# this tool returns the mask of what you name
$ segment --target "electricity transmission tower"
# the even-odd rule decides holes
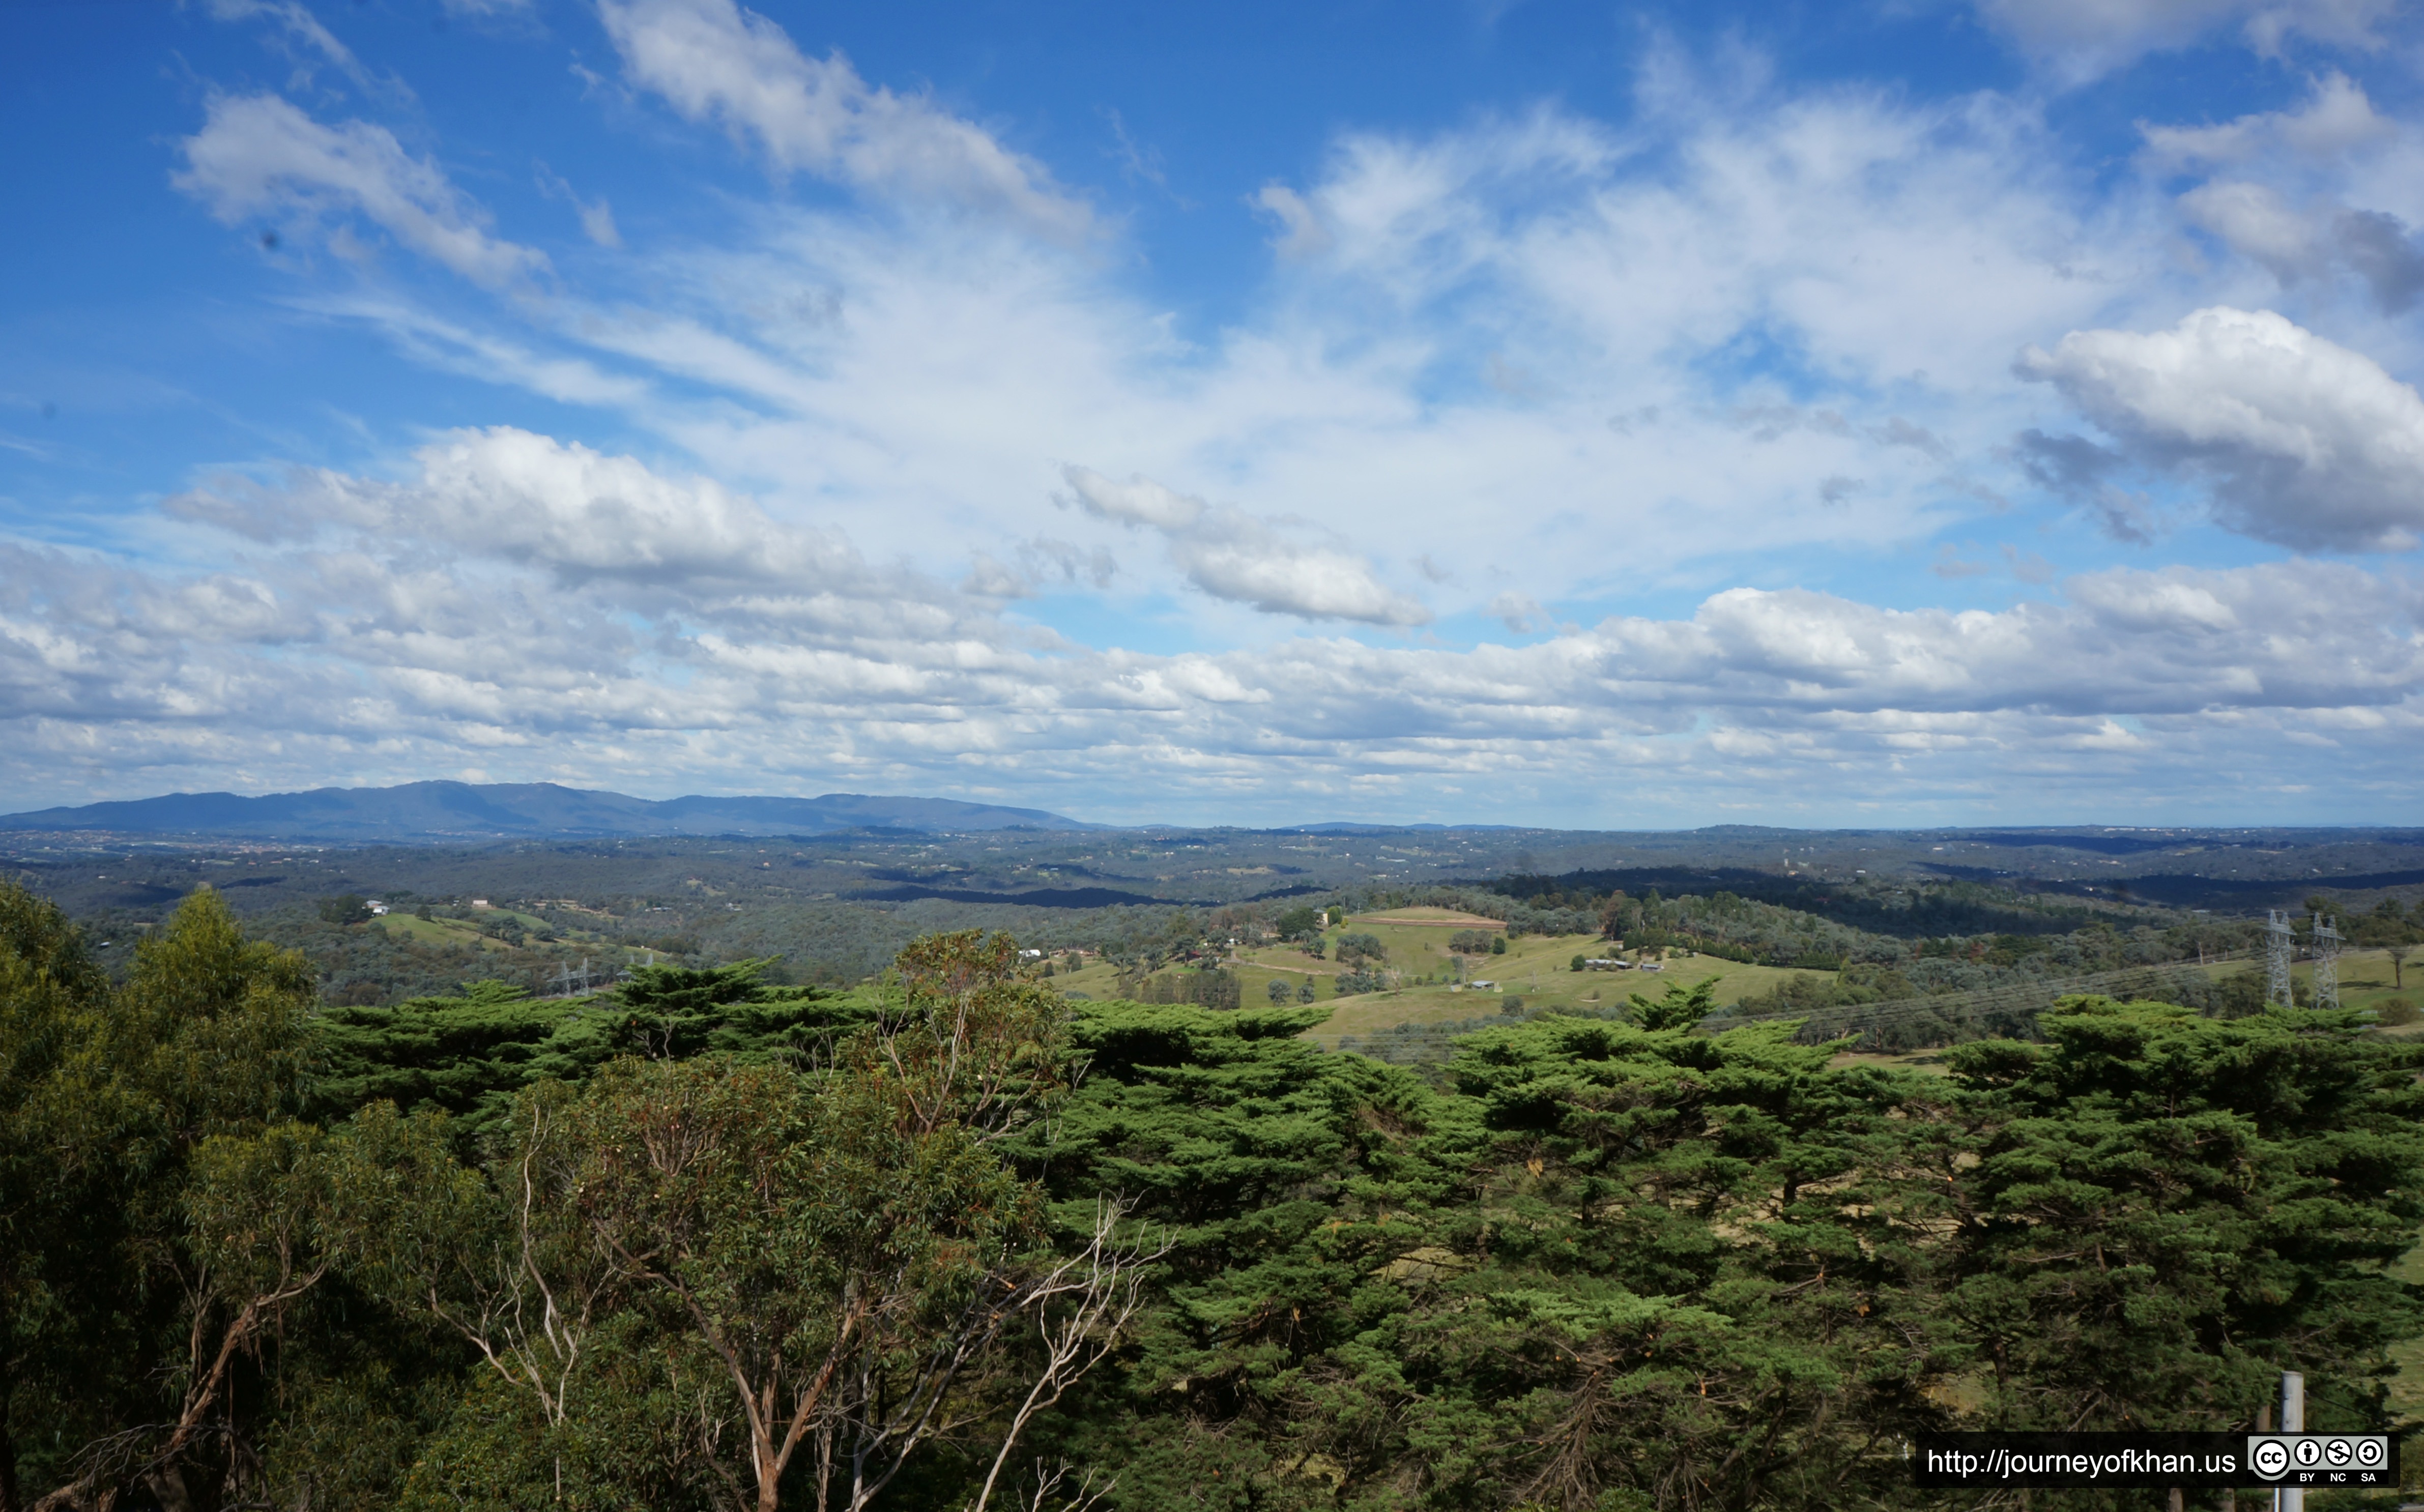
[[[2269,1007],[2294,1008],[2291,979],[2291,967],[2295,951],[2294,934],[2288,915],[2280,910],[2269,910],[2265,937],[2266,983],[2265,1001]]]
[[[2342,941],[2336,928],[2336,920],[2317,914],[2314,917],[2312,951],[2314,963],[2313,1007],[2318,1010],[2336,1010],[2341,1007],[2336,974]]]

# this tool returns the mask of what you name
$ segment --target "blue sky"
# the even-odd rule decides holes
[[[2384,0],[2280,7],[2235,0],[1624,8],[1573,4],[740,7],[727,0],[201,0],[185,4],[0,2],[0,157],[15,233],[0,241],[0,788],[16,803],[452,777],[558,781],[643,793],[889,791],[997,799],[1120,821],[1467,820],[1561,824],[2422,821],[2411,770],[2424,711],[2424,456],[2419,26]]]

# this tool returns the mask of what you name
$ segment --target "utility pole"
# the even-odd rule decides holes
[[[2286,912],[2268,909],[2268,922],[2265,933],[2266,983],[2265,1003],[2286,1009],[2295,1007],[2290,975],[2295,949],[2294,933]]]
[[[2343,940],[2336,928],[2336,920],[2317,914],[2314,917],[2313,944],[2314,974],[2313,1007],[2318,1010],[2336,1010],[2341,1006],[2337,979],[2337,966]]]

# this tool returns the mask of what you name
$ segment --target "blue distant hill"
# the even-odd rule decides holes
[[[812,798],[687,796],[660,802],[551,784],[472,784],[434,780],[388,788],[329,788],[250,797],[228,793],[181,793],[148,799],[52,808],[0,816],[0,831],[71,831],[407,843],[513,838],[648,836],[700,835],[814,835],[866,828],[933,833],[1017,829],[1072,831],[1103,828],[1045,811],[932,798],[832,794]]]

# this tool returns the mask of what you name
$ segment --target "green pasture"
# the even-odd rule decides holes
[[[1526,936],[1510,941],[1507,954],[1465,957],[1464,979],[1491,979],[1497,991],[1451,990],[1459,977],[1449,940],[1461,929],[1499,930],[1498,922],[1438,908],[1407,908],[1335,922],[1326,935],[1325,958],[1316,960],[1291,945],[1239,950],[1227,964],[1239,978],[1243,1006],[1267,1006],[1269,981],[1280,979],[1292,989],[1311,980],[1319,1005],[1335,1007],[1331,1019],[1304,1038],[1331,1046],[1346,1036],[1366,1036],[1401,1024],[1450,1022],[1493,1015],[1519,995],[1525,1008],[1612,1006],[1636,992],[1657,996],[1669,982],[1690,985],[1712,976],[1721,979],[1715,1000],[1722,1006],[1766,991],[1800,972],[1698,956],[1670,958],[1662,972],[1573,972],[1573,956],[1600,956],[1607,946],[1594,935]],[[1398,987],[1337,998],[1332,983],[1342,969],[1335,958],[1335,939],[1348,931],[1374,934],[1386,951],[1385,968],[1398,974]],[[1116,972],[1097,962],[1079,971],[1056,975],[1054,985],[1101,998],[1118,995]]]
[[[386,928],[390,933],[429,945],[479,945],[493,948],[503,948],[502,943],[481,933],[471,922],[444,918],[423,919],[398,909],[372,921]],[[537,915],[510,909],[493,908],[478,911],[482,920],[500,922],[513,918],[534,934],[549,927],[549,921]],[[587,931],[559,931],[566,941],[579,941],[590,937]]]
[[[2401,971],[2395,971],[2386,951],[2378,948],[2346,950],[2340,958],[2338,973],[2342,1006],[2347,1008],[2374,1010],[2397,996],[2424,1007],[2424,948],[2409,959]],[[2238,962],[2215,969],[2216,977],[2263,972],[2261,960]],[[2293,979],[2303,987],[2312,986],[2313,963],[2302,961],[2292,967]],[[2403,982],[2405,970],[2418,972],[2416,982]]]
[[[382,927],[391,934],[423,944],[440,946],[476,945],[502,949],[502,943],[482,935],[468,924],[445,919],[423,919],[408,914],[392,911],[372,922]]]
[[[1333,1007],[1331,1019],[1303,1038],[1332,1047],[1347,1036],[1364,1038],[1404,1024],[1449,1023],[1490,1017],[1518,996],[1525,1009],[1612,1007],[1635,992],[1656,996],[1667,983],[1693,984],[1713,976],[1720,980],[1715,1001],[1722,1006],[1768,992],[1799,970],[1744,964],[1706,956],[1673,956],[1660,972],[1572,972],[1572,957],[1602,955],[1605,943],[1590,935],[1518,937],[1504,955],[1470,956],[1464,960],[1464,979],[1492,980],[1492,991],[1453,990],[1458,971],[1447,943],[1460,929],[1500,930],[1498,922],[1441,908],[1407,908],[1335,922],[1327,933],[1324,958],[1316,960],[1296,947],[1276,945],[1236,952],[1226,964],[1239,977],[1243,1007],[1265,1006],[1272,979],[1284,980],[1292,990],[1310,980],[1318,1004]],[[2352,949],[2340,961],[2342,1001],[2351,1008],[2375,1009],[2395,996],[2424,1003],[2424,981],[2398,986],[2385,952]],[[1335,958],[1335,939],[1348,931],[1378,936],[1399,984],[1379,992],[1337,997],[1332,983],[1342,969]],[[1119,995],[1116,972],[1108,964],[1099,963],[1056,976],[1055,985],[1100,999]],[[1915,1057],[1839,1057],[1839,1065],[1859,1060],[1940,1073],[1940,1057],[1923,1052]],[[2224,973],[2263,969],[2257,962],[2218,967]],[[2295,967],[2299,981],[2311,981],[2311,963]],[[2424,974],[2424,951],[2409,964]],[[2424,1034],[2422,1025],[2398,1032]]]

